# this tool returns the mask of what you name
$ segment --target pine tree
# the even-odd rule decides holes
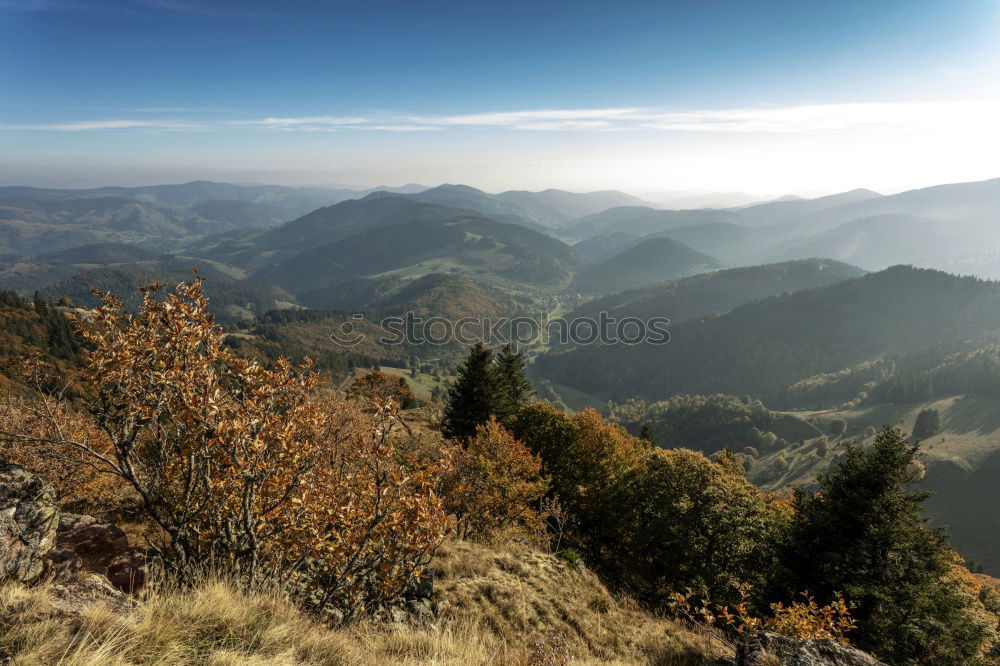
[[[496,356],[495,369],[496,386],[498,395],[498,409],[497,416],[501,422],[508,423],[521,407],[527,405],[535,394],[535,389],[525,375],[525,361],[524,354],[515,350],[511,344],[506,344]]]
[[[939,433],[941,426],[939,412],[935,409],[928,408],[921,411],[916,418],[912,433],[912,437],[917,440],[925,439]]]
[[[492,350],[478,342],[471,348],[466,361],[458,370],[458,377],[448,390],[442,426],[445,437],[462,440],[475,436],[478,426],[488,421],[491,416],[497,413],[497,394],[495,381],[494,356]]]
[[[887,663],[968,664],[985,638],[985,627],[972,620],[967,611],[968,599],[950,578],[953,558],[946,537],[941,531],[927,527],[923,504],[930,493],[908,489],[921,476],[914,459],[917,448],[907,443],[904,433],[897,429],[884,428],[869,449],[850,445],[842,462],[818,478],[819,493],[798,492],[785,563],[790,575],[783,579],[786,597],[808,589],[822,604],[840,593],[857,606],[852,614],[859,624],[851,640]]]
[[[653,439],[653,432],[651,424],[648,422],[644,422],[641,427],[639,435],[640,439],[642,439],[648,442],[652,443]]]

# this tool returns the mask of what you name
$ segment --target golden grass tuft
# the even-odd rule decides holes
[[[333,630],[320,625],[274,592],[239,592],[222,580],[210,580],[191,590],[177,590],[160,584],[124,617],[97,603],[73,615],[54,609],[49,589],[11,584],[0,587],[0,662],[18,666],[65,665],[191,664],[217,666],[441,664],[528,665],[534,643],[558,633],[573,664],[657,664],[675,666],[716,663],[725,653],[707,638],[667,619],[653,616],[626,599],[615,598],[586,570],[574,570],[557,558],[517,544],[488,546],[451,540],[441,550],[434,564],[440,573],[435,584],[435,601],[446,605],[437,621],[426,626],[362,623]]]

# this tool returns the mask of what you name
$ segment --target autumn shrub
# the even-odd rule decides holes
[[[759,616],[752,610],[750,586],[741,585],[736,588],[739,595],[732,605],[718,604],[689,590],[685,593],[675,593],[670,596],[669,605],[674,613],[710,631],[726,642],[735,643],[739,635],[752,631],[767,630],[801,640],[827,639],[846,644],[850,643],[848,634],[858,627],[851,615],[852,605],[839,596],[829,604],[820,606],[812,596],[802,593],[802,599],[787,604],[780,602],[770,604],[768,616]]]
[[[110,453],[110,441],[83,410],[62,400],[71,390],[61,372],[38,354],[24,354],[10,359],[5,370],[23,390],[15,394],[9,391],[0,402],[0,458],[26,467],[52,483],[60,503],[96,513],[119,510],[126,501],[134,498],[130,486],[120,478],[103,470],[76,447],[67,444],[67,440],[85,442],[90,447],[105,454]]]
[[[35,398],[8,396],[0,402],[0,459],[21,465],[48,480],[55,488],[59,502],[94,513],[105,513],[122,509],[124,504],[136,499],[131,487],[120,477],[110,473],[82,454],[78,448],[66,444],[66,440],[85,442],[90,447],[105,454],[110,453],[110,444],[105,434],[97,428],[89,416],[48,396],[39,394]]]
[[[719,601],[731,601],[732,591],[743,586],[759,587],[765,584],[775,567],[777,555],[775,546],[787,520],[787,514],[747,481],[737,460],[731,456],[709,461],[702,453],[684,449],[651,451],[622,478],[617,496],[617,538],[613,547],[620,575],[648,595],[657,596],[665,590],[690,589]]]
[[[94,394],[85,404],[102,439],[95,440],[64,433],[54,445],[81,453],[90,465],[125,480],[139,496],[143,510],[169,537],[159,556],[180,581],[192,578],[207,565],[227,567],[237,581],[254,582],[273,575],[294,579],[296,589],[316,604],[337,606],[347,618],[395,596],[420,571],[450,527],[429,474],[404,468],[389,440],[398,415],[391,400],[366,410],[338,399],[319,399],[316,374],[280,358],[271,368],[233,355],[223,344],[223,335],[209,314],[199,278],[156,300],[157,285],[144,288],[142,306],[132,315],[115,295],[101,293],[102,305],[76,324],[89,345],[86,374]]]
[[[543,473],[551,478],[552,490],[558,494],[566,509],[578,522],[578,534],[593,541],[611,537],[606,528],[614,523],[617,506],[618,479],[641,461],[642,453],[652,447],[648,442],[631,436],[619,425],[607,422],[594,409],[587,409],[573,417],[542,403],[537,403],[520,409],[511,426],[513,434],[541,458]]]
[[[356,411],[336,398],[329,398],[323,411],[325,415],[317,437],[318,463],[298,492],[282,505],[275,518],[283,527],[270,544],[268,560],[296,569],[296,578],[309,592],[309,601],[320,607],[334,607],[347,620],[401,594],[406,585],[423,571],[451,525],[437,491],[447,470],[446,463],[409,466],[402,464],[392,443],[392,433],[398,421],[394,404],[384,405],[372,414]],[[301,562],[309,562],[305,570],[297,568]]]
[[[513,531],[529,534],[538,533],[543,518],[535,508],[548,489],[547,480],[541,476],[541,460],[522,443],[516,440],[494,417],[477,428],[476,435],[455,450],[454,467],[445,494],[446,505],[457,518],[458,535],[468,538],[487,539]]]
[[[773,615],[765,626],[775,632],[805,640],[820,639],[828,639],[843,643],[849,643],[847,634],[857,627],[851,616],[849,604],[842,598],[837,598],[829,604],[821,606],[811,596],[804,594],[803,599],[786,605],[780,602],[771,605]]]
[[[378,401],[383,403],[389,400],[394,401],[401,409],[407,409],[416,405],[416,400],[405,379],[405,378],[378,371],[372,371],[355,379],[347,391],[349,396],[362,402],[368,404]]]

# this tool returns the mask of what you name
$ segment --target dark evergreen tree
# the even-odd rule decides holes
[[[33,303],[36,313],[40,315],[44,315],[48,313],[49,307],[47,302],[39,291],[35,291],[33,298]]]
[[[782,581],[787,599],[805,590],[825,604],[839,594],[858,606],[853,613],[859,627],[851,636],[852,642],[890,664],[970,664],[987,632],[966,613],[968,598],[949,577],[952,556],[946,535],[928,527],[923,505],[930,493],[909,489],[920,476],[914,458],[917,448],[907,443],[903,432],[885,427],[869,449],[849,445],[843,461],[818,478],[819,492],[797,491],[795,514],[784,559],[789,574]]]
[[[478,343],[472,347],[466,360],[459,368],[457,379],[448,390],[442,425],[445,436],[455,439],[463,440],[474,436],[479,425],[488,421],[491,415],[497,414],[497,394],[495,382],[494,354],[491,349]]]
[[[912,433],[912,437],[916,440],[922,440],[937,434],[940,430],[940,415],[937,410],[928,408],[921,411],[916,418]]]
[[[535,394],[535,389],[525,375],[525,361],[524,354],[515,350],[512,344],[506,344],[496,356],[493,375],[494,377],[497,397],[496,416],[501,422],[508,423],[521,407],[527,405]]]

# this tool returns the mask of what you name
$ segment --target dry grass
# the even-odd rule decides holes
[[[19,666],[52,665],[201,664],[215,666],[438,664],[529,664],[533,643],[557,632],[562,636],[571,663],[654,664],[677,666],[715,663],[722,653],[704,637],[665,619],[654,617],[625,600],[613,598],[590,572],[573,570],[556,558],[515,544],[493,548],[463,542],[449,542],[435,564],[441,572],[436,586],[435,599],[449,603],[437,622],[426,626],[362,624],[333,630],[320,626],[274,593],[239,593],[223,582],[211,581],[186,592],[161,587],[147,596],[132,612],[123,617],[96,603],[71,616],[53,610],[51,590],[8,584],[0,589],[0,662]]]

